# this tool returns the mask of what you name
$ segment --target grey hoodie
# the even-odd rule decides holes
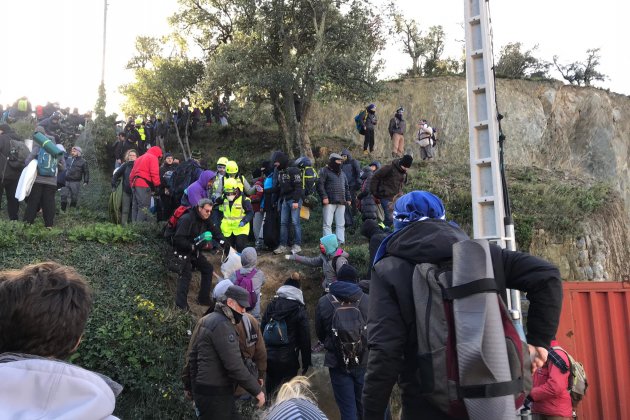
[[[255,267],[257,262],[257,255],[256,250],[252,247],[246,247],[241,254],[241,259],[242,269],[237,270],[242,275],[247,275],[255,268],[256,268],[256,272],[252,278],[252,284],[254,289],[258,296],[257,302],[255,306],[249,313],[260,321],[260,308],[261,290],[262,286],[265,282],[265,274],[259,269]],[[236,271],[230,279],[233,283],[236,282]]]

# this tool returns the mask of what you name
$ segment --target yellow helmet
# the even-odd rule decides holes
[[[141,125],[143,122],[142,118],[136,118],[135,121],[135,125]]]
[[[227,157],[220,157],[217,162],[217,166],[218,165],[226,166],[227,165],[229,161]]]
[[[239,169],[237,163],[234,161],[228,161],[226,165],[226,173],[231,174],[237,174]]]
[[[228,193],[233,192],[239,188],[238,182],[236,179],[232,178],[224,178],[223,183],[224,181],[223,190],[224,193]]]

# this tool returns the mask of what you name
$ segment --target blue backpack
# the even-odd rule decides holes
[[[57,175],[58,158],[54,157],[49,153],[42,147],[39,151],[37,161],[37,166],[38,174],[41,176],[56,177]]]
[[[266,346],[281,346],[289,344],[289,340],[286,321],[283,319],[278,320],[271,318],[269,322],[265,326],[263,334],[263,338]]]

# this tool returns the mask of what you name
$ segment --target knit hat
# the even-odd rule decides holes
[[[376,110],[376,105],[372,103],[373,104],[370,104],[367,106],[367,110]]]
[[[201,159],[202,155],[200,151],[198,150],[194,150],[192,151],[191,152],[191,157],[196,160],[197,160]]]
[[[337,280],[347,282],[353,283],[357,283],[358,279],[358,272],[354,267],[349,264],[343,264],[339,269],[337,273]]]
[[[380,169],[381,165],[380,161],[373,161],[368,165],[370,166],[374,166],[378,169]]]
[[[173,157],[172,153],[168,152],[167,151],[164,155],[164,158]]]
[[[243,288],[239,286],[234,285],[230,285],[227,289],[225,293],[225,297],[230,298],[236,301],[242,307],[246,308],[250,306],[249,299],[249,293]]]
[[[79,156],[82,155],[82,149],[78,146],[73,146],[72,149],[76,150],[78,152]]]
[[[220,281],[215,287],[212,294],[214,299],[218,301],[224,301],[225,299],[225,294],[229,286],[233,285],[233,283],[229,280],[227,279],[223,279],[225,280]]]
[[[242,250],[241,255],[241,261],[242,267],[247,269],[252,268],[256,265],[257,261],[257,254],[255,248],[251,247],[247,247]]]
[[[327,256],[331,255],[336,251],[338,247],[338,243],[337,236],[334,234],[330,234],[320,238],[320,243],[324,246],[325,252]]]
[[[268,420],[284,420],[288,419],[303,420],[326,420],[327,418],[319,408],[309,400],[302,398],[292,398],[273,405],[265,418]]]
[[[413,161],[413,157],[411,155],[405,154],[399,161],[400,165],[404,167],[409,168],[411,167]]]
[[[289,286],[296,287],[294,288],[300,289],[300,276],[298,272],[293,272],[295,273],[292,273],[291,277],[286,280],[285,279],[284,285]]]
[[[395,231],[401,229],[410,223],[416,221],[424,220],[429,218],[434,219],[440,219],[445,220],[445,209],[441,199],[429,192],[425,191],[413,191],[402,196],[395,202],[393,214],[394,227]]]

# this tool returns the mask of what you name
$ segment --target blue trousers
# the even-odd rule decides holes
[[[354,368],[349,371],[339,368],[329,368],[329,372],[331,380],[334,396],[340,412],[341,420],[361,420],[363,409],[361,399],[364,382],[365,368]]]

